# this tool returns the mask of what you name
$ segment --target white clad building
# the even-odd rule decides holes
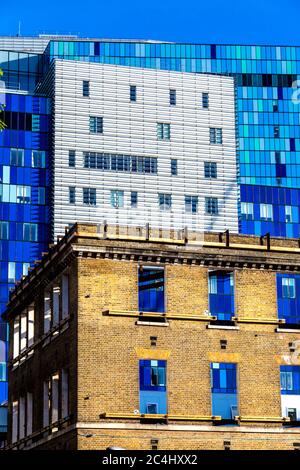
[[[145,69],[131,67],[61,60],[55,60],[40,90],[51,94],[53,101],[53,212],[54,236],[63,234],[66,226],[76,221],[98,223],[105,221],[109,223],[127,225],[143,225],[148,221],[152,227],[181,228],[187,225],[190,229],[238,232],[237,202],[238,198],[236,140],[235,92],[233,78],[225,76]]]

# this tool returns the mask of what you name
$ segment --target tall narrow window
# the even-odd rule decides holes
[[[45,151],[36,150],[32,150],[32,167],[37,168],[45,168],[46,164],[46,156]]]
[[[209,108],[209,94],[205,92],[203,92],[202,95],[202,107],[206,109]]]
[[[236,364],[232,363],[211,363],[211,381],[212,403],[212,414],[215,416],[221,416],[222,419],[227,420],[234,420],[234,417],[238,415],[237,386],[236,373]]]
[[[300,326],[300,274],[281,274],[277,273],[277,299],[278,319],[284,319],[287,325]]]
[[[170,105],[176,105],[176,90],[174,89],[170,89],[169,92],[169,97]]]
[[[14,262],[8,262],[8,282],[11,283],[15,283],[16,271],[16,263]]]
[[[281,397],[282,416],[289,417],[293,421],[300,421],[300,366],[294,365],[281,365],[280,368]]]
[[[158,140],[170,140],[170,124],[164,123],[157,123],[157,136]]]
[[[23,439],[25,436],[26,415],[26,402],[25,397],[21,396],[19,399],[19,439]]]
[[[178,163],[177,159],[171,159],[171,174],[172,176],[176,176],[178,173]]]
[[[100,117],[90,116],[89,121],[89,127],[90,133],[94,133],[99,134],[103,133],[103,117]]]
[[[55,286],[52,290],[52,324],[55,325],[59,323],[60,317],[60,299],[61,291],[59,286]]]
[[[4,240],[8,240],[9,238],[9,223],[6,221],[0,221],[0,239]]]
[[[69,187],[69,203],[71,204],[75,204],[76,200],[76,198],[75,187],[71,186],[73,187]]]
[[[33,430],[33,397],[32,393],[28,392],[27,391],[26,398],[26,436],[28,436],[32,434]]]
[[[241,202],[241,215],[243,220],[248,220],[250,221],[254,219],[254,207],[252,202]]]
[[[137,99],[137,87],[134,85],[130,85],[130,100],[131,102],[135,102]]]
[[[50,422],[51,399],[51,380],[47,380],[43,382],[43,427],[45,427],[49,426]]]
[[[138,193],[136,191],[132,191],[131,194],[131,206],[132,208],[136,208],[138,204]]]
[[[10,165],[13,166],[24,166],[24,150],[22,149],[11,149],[10,152]]]
[[[51,296],[50,291],[45,291],[44,298],[44,333],[46,333],[50,330],[51,326],[51,315],[52,317],[51,310]]]
[[[150,312],[164,312],[165,308],[164,301],[164,268],[146,267],[141,266],[139,269],[138,281],[139,303],[139,311]]]
[[[51,380],[51,423],[54,423],[58,421],[59,417],[59,375],[60,374],[56,373],[52,375]]]
[[[69,375],[67,370],[63,368],[61,376],[61,418],[66,418],[69,414]]]
[[[90,82],[85,80],[82,83],[82,95],[85,97],[89,97],[90,93]]]
[[[219,271],[214,271],[209,273],[209,308],[211,315],[216,316],[218,320],[227,321],[231,321],[235,311],[234,306],[234,279],[233,272]]]
[[[19,435],[19,404],[17,400],[14,400],[12,404],[12,443],[13,443],[17,442]]]
[[[162,360],[140,360],[139,363],[140,387],[140,414],[167,414],[167,395],[166,372],[166,361]]]
[[[69,167],[75,167],[76,163],[76,155],[75,150],[69,150],[69,160],[68,158]]]
[[[14,359],[19,355],[20,351],[20,321],[19,317],[18,317],[14,319],[13,334],[13,359]]]
[[[211,128],[209,129],[210,133],[210,143],[213,144],[222,144],[223,141],[222,130],[221,128]]]
[[[30,305],[27,312],[27,326],[28,330],[27,335],[27,346],[30,347],[34,342],[34,314],[35,314],[33,305]]]
[[[69,276],[65,274],[62,277],[61,283],[62,297],[62,319],[63,319],[69,316]]]
[[[285,222],[287,223],[291,223],[295,222],[293,220],[293,213],[292,206],[290,206],[286,205],[285,208]]]

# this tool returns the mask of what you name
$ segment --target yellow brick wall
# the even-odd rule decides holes
[[[235,277],[235,303],[237,315],[240,318],[264,318],[277,319],[277,305],[276,282],[276,273],[269,271],[246,269],[239,270],[236,270]]]

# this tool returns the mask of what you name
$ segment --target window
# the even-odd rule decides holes
[[[17,185],[16,188],[16,202],[19,203],[30,203],[31,199],[31,187],[29,186],[23,186]]]
[[[69,416],[69,372],[67,369],[63,369],[56,372],[50,377],[44,381],[43,388],[44,388],[43,393],[44,398],[43,401],[43,426],[46,427],[57,422],[58,420],[66,418]]]
[[[223,139],[222,138],[222,129],[220,128],[210,128],[210,143],[213,144],[222,144]]]
[[[167,395],[166,372],[166,361],[162,360],[139,360],[140,392],[140,414],[167,414]]]
[[[96,189],[94,188],[83,188],[83,204],[90,205],[96,205]]]
[[[215,215],[219,214],[218,213],[218,199],[214,197],[205,197],[205,210],[206,214]]]
[[[29,266],[30,268],[30,263],[25,263],[27,262],[23,263],[22,264],[22,275],[25,276],[28,274]]]
[[[170,124],[164,123],[157,123],[157,136],[158,140],[170,140]]]
[[[279,126],[274,126],[274,138],[278,138],[280,137],[280,133]]]
[[[46,162],[45,151],[33,150],[32,153],[32,167],[37,168],[45,168],[46,164]]]
[[[34,340],[34,318],[35,314],[34,305],[31,305],[19,315],[15,317],[14,321],[13,330],[13,359],[17,358],[17,357],[33,344]]]
[[[292,421],[300,420],[300,366],[294,365],[281,365],[280,368],[280,378],[281,394],[282,416],[290,417]]]
[[[143,173],[157,174],[157,158],[153,157],[146,157],[127,155],[111,154],[88,152],[84,152],[84,168],[98,169],[102,170],[124,172],[138,173],[145,174]]]
[[[234,277],[233,272],[219,271],[213,271],[209,273],[209,308],[211,315],[216,316],[218,320],[227,321],[231,321],[235,311],[234,304]]]
[[[43,187],[38,187],[38,204],[41,205],[45,205],[46,199],[46,189]]]
[[[69,316],[69,278],[67,274],[64,274],[58,282],[49,289],[46,290],[44,294],[44,333],[47,333],[51,329],[59,324],[63,320]]]
[[[192,213],[194,214],[198,212],[198,197],[196,196],[185,196],[185,211],[188,213]]]
[[[222,419],[229,420],[233,420],[236,415],[238,415],[237,389],[236,370],[236,364],[232,363],[211,363],[210,370],[211,368],[211,382],[212,404],[212,414],[216,416],[221,416]]]
[[[4,240],[8,240],[9,238],[9,223],[6,221],[0,221],[0,239]]]
[[[14,262],[8,262],[8,282],[11,283],[15,283],[16,277],[16,263]]]
[[[75,199],[75,187],[69,187],[69,203],[71,204],[75,204],[76,200]]]
[[[124,206],[124,191],[116,190],[112,190],[111,193],[111,206],[115,208],[119,208]]]
[[[275,100],[273,102],[273,112],[278,112],[278,102],[279,101]]]
[[[159,205],[160,210],[165,211],[171,210],[172,204],[172,198],[171,194],[166,194],[160,193],[159,195],[158,193]]]
[[[202,107],[206,109],[209,108],[209,94],[205,92],[203,92],[202,95]]]
[[[254,208],[253,203],[249,202],[241,202],[241,215],[243,220],[253,220],[254,218]]]
[[[139,305],[139,311],[148,312],[164,312],[165,308],[164,301],[164,269],[162,268],[146,267],[142,266],[139,268],[138,279]]]
[[[277,273],[277,298],[278,318],[286,320],[286,324],[296,325],[300,323],[300,304],[299,299],[300,279],[300,275],[296,274],[281,274]]]
[[[285,298],[295,298],[295,278],[288,277],[290,278],[283,277],[282,280],[282,297]]]
[[[293,223],[293,217],[292,210],[292,206],[285,206],[285,222],[288,223]]]
[[[135,102],[137,99],[137,90],[136,86],[132,85],[130,85],[130,100],[131,102]]]
[[[261,220],[268,221],[272,221],[273,219],[273,208],[271,204],[260,204],[260,216]]]
[[[76,163],[76,155],[75,150],[69,150],[69,167],[75,167]]]
[[[38,239],[38,225],[34,223],[24,223],[23,226],[23,241],[25,241],[36,242]]]
[[[96,117],[90,116],[89,121],[89,127],[90,133],[95,133],[100,134],[98,133],[103,133],[103,117]]]
[[[0,362],[0,382],[4,382],[7,381],[7,374],[6,363],[4,362]]]
[[[14,401],[12,405],[12,443],[16,442],[21,439],[32,434],[33,428],[33,396],[31,392],[27,392],[24,395],[19,397],[19,399]]]
[[[136,208],[138,204],[138,193],[136,191],[132,191],[131,194],[131,206],[132,208]]]
[[[24,150],[20,149],[11,149],[10,152],[10,165],[13,166],[24,166]]]
[[[171,174],[172,176],[176,176],[178,174],[178,170],[177,159],[171,159]]]
[[[90,86],[90,82],[85,80],[82,83],[82,95],[85,97],[89,97],[90,93],[90,89],[89,91]]]
[[[215,162],[204,162],[204,174],[205,178],[217,178],[217,163]]]
[[[170,89],[169,92],[169,99],[170,105],[176,105],[176,90],[174,89]]]

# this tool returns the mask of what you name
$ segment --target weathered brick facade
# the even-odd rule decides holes
[[[13,292],[6,315],[10,323],[9,403],[10,408],[9,445],[21,448],[56,449],[104,449],[110,446],[119,446],[128,449],[151,449],[156,439],[158,449],[291,449],[300,442],[300,428],[282,419],[279,366],[290,362],[293,351],[291,343],[300,339],[300,330],[289,332],[280,327],[277,314],[276,287],[276,272],[298,272],[300,268],[300,251],[296,240],[271,240],[271,250],[261,246],[255,237],[233,236],[228,247],[216,235],[208,234],[202,244],[164,239],[156,240],[98,233],[96,225],[79,225],[75,226],[43,259]],[[167,387],[168,415],[161,417],[141,416],[133,411],[139,409],[139,359],[167,359]],[[230,426],[212,417],[210,373],[210,362],[233,362],[237,364],[239,418]],[[235,325],[216,324],[208,318],[208,271],[213,269],[230,269],[234,271],[235,285]],[[145,318],[138,313],[138,266],[152,265],[165,267],[166,316],[155,325],[153,317]],[[52,374],[61,369],[69,370],[69,412],[67,417],[47,427],[43,427],[43,382]],[[44,291],[66,273],[69,277],[69,315],[48,336],[43,334],[44,314]],[[35,306],[35,331],[32,352],[13,359],[13,318],[33,302]],[[12,402],[29,391],[33,394],[33,428],[31,434],[12,443]],[[292,364],[300,364],[294,352]]]

